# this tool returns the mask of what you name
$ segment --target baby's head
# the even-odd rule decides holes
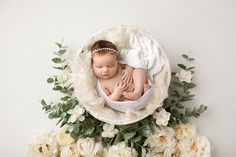
[[[111,42],[104,40],[100,40],[96,42],[95,42],[91,48],[92,58],[92,66],[95,76],[102,79],[107,79],[111,78],[116,75],[118,68],[118,51],[116,46]]]

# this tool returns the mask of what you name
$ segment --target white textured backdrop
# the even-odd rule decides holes
[[[57,100],[58,95],[52,92],[50,85],[46,83],[46,78],[51,75],[57,74],[57,71],[53,70],[51,60],[53,56],[51,52],[56,49],[54,42],[59,41],[64,38],[65,43],[69,46],[71,52],[75,53],[82,45],[87,38],[98,30],[105,27],[123,24],[137,26],[145,30],[154,36],[165,49],[173,68],[178,63],[182,61],[181,54],[189,50],[192,50],[192,56],[196,59],[195,64],[197,68],[194,80],[198,85],[194,92],[197,95],[194,104],[204,104],[209,106],[209,110],[194,122],[198,127],[198,133],[207,136],[210,140],[213,147],[212,157],[234,157],[236,153],[236,79],[236,0],[177,0],[173,1],[169,0],[107,0],[60,0],[22,1],[1,0],[0,3],[0,62],[1,72],[0,81],[1,85],[0,92],[0,156],[6,157],[27,156],[27,144],[31,141],[32,137],[35,133],[57,127],[55,126],[56,122],[49,120],[41,109],[40,100],[42,98],[49,100]]]

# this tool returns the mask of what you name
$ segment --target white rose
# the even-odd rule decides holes
[[[210,151],[210,144],[207,138],[203,136],[199,137],[195,137],[191,139],[186,139],[180,140],[178,144],[178,148],[180,152],[180,156],[182,157],[186,156],[191,157],[209,157],[211,156]]]
[[[69,122],[74,123],[76,120],[83,121],[85,118],[83,115],[85,111],[83,108],[78,105],[74,107],[75,108],[68,111],[66,112],[69,114],[71,114],[69,121]]]
[[[115,129],[115,126],[110,124],[104,124],[103,127],[103,131],[101,135],[102,137],[106,137],[111,138],[115,136],[118,132],[118,129]]]
[[[179,156],[182,157],[191,157],[190,154],[191,140],[192,139],[181,139],[183,140],[179,140],[179,142],[177,144],[177,149],[179,152]]]
[[[50,132],[48,133],[44,133],[35,138],[33,142],[29,145],[29,152],[28,156],[31,157],[57,157],[58,155],[58,145],[56,139],[55,134],[54,132]]]
[[[80,157],[77,147],[76,143],[72,143],[72,144],[64,146],[61,148],[60,157]]]
[[[108,153],[107,156],[110,157],[137,157],[138,155],[135,149],[131,148],[126,146],[124,142],[120,142],[122,143],[118,143],[117,145],[114,145],[108,149]]]
[[[93,154],[95,143],[94,139],[90,138],[87,137],[87,138],[78,139],[77,144],[78,151],[80,155],[88,157],[91,157],[91,154]]]
[[[210,144],[207,138],[203,136],[199,137],[196,137],[192,139],[191,148],[190,147],[191,151],[192,156],[197,157],[206,157],[210,156]]]
[[[58,133],[57,137],[57,141],[59,145],[68,145],[72,143],[73,141],[74,143],[74,140],[70,135],[66,133],[67,127],[63,127],[65,128],[62,128],[60,132]]]
[[[177,146],[177,142],[173,142],[172,145],[171,145],[164,150],[163,157],[178,157],[179,156]]]
[[[178,139],[191,138],[195,136],[196,134],[196,127],[188,123],[186,124],[180,124],[176,125],[175,130],[175,137]]]
[[[168,127],[167,127],[165,128],[164,128],[160,130],[156,130],[156,132],[155,133],[150,135],[147,139],[148,144],[153,152],[154,153],[158,154],[158,153],[162,152],[167,148],[171,146],[175,141],[174,134],[174,130],[172,128]]]
[[[191,71],[188,71],[181,69],[180,72],[176,73],[176,76],[179,78],[180,82],[184,82],[184,81],[188,83],[191,83],[192,76]]]
[[[106,157],[106,151],[103,147],[101,143],[96,143],[94,147],[93,156],[94,157]]]
[[[162,109],[158,112],[154,112],[153,117],[155,120],[156,118],[156,124],[159,125],[167,126],[168,122],[170,118],[170,114],[171,115],[169,112],[165,112],[167,111],[163,108],[160,108]]]
[[[164,157],[163,154],[164,153],[156,153],[150,152],[146,154],[146,157]]]

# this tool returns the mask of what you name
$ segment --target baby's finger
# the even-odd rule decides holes
[[[122,76],[122,80],[124,80],[126,77],[124,73]]]

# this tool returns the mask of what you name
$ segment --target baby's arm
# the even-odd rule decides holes
[[[115,101],[119,100],[124,90],[125,91],[126,90],[128,86],[127,85],[126,83],[120,82],[116,84],[114,90],[109,96],[110,99]]]
[[[122,66],[124,66],[124,69],[122,73],[122,80],[125,82],[129,81],[128,80],[132,78],[133,72],[133,67],[130,66],[126,64]]]

